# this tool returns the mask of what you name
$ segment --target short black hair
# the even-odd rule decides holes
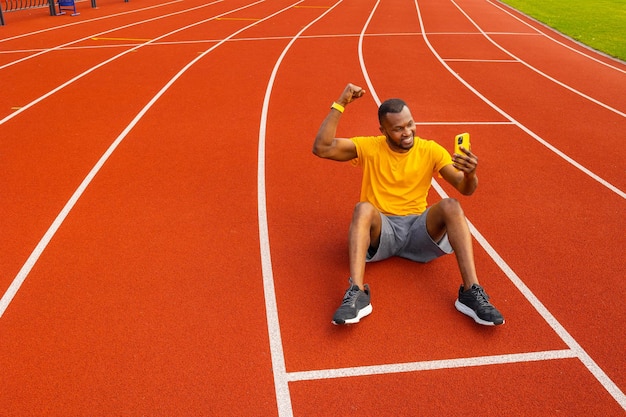
[[[382,120],[385,115],[389,113],[400,113],[407,104],[401,99],[397,98],[393,98],[385,101],[380,105],[378,111],[378,116],[379,122],[382,126]]]

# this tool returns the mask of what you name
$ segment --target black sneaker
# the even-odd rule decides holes
[[[370,301],[370,292],[369,287],[366,283],[364,292],[356,285],[352,285],[352,280],[350,280],[351,287],[345,293],[341,306],[336,311],[333,317],[332,323],[336,325],[343,324],[351,324],[358,323],[360,319],[368,315],[372,312],[372,307]]]
[[[481,286],[477,284],[473,284],[471,288],[465,292],[462,284],[459,290],[458,298],[455,302],[456,309],[462,313],[472,318],[477,323],[490,326],[504,324],[504,319],[500,312],[488,301],[489,297]]]

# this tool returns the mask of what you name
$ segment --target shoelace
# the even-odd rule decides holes
[[[360,291],[358,288],[350,288],[346,293],[342,302],[342,305],[349,305],[353,304],[353,301],[357,298]]]
[[[478,303],[483,306],[487,306],[490,305],[489,301],[489,297],[484,291],[482,288],[478,288],[474,287],[470,290],[475,297]]]

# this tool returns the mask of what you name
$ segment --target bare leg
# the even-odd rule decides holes
[[[427,215],[426,221],[428,233],[434,241],[439,241],[447,231],[449,241],[455,253],[463,282],[464,290],[468,290],[473,284],[479,284],[475,268],[471,234],[463,211],[459,202],[455,199],[447,198],[432,206]]]
[[[362,291],[364,288],[364,277],[366,258],[367,252],[370,246],[379,247],[381,228],[382,224],[379,211],[372,204],[363,202],[357,204],[354,210],[349,232],[349,248],[350,272],[354,285],[358,285]]]

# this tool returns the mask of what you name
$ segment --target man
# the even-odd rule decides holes
[[[484,325],[499,325],[505,323],[502,315],[490,302],[476,275],[471,236],[462,208],[457,200],[448,197],[427,208],[426,199],[433,175],[437,173],[464,195],[471,195],[479,184],[476,172],[478,159],[469,149],[461,148],[463,154],[450,155],[441,145],[415,136],[416,126],[407,104],[399,99],[390,99],[381,104],[378,113],[381,136],[371,137],[335,138],[337,127],[345,107],[366,93],[362,88],[349,83],[338,100],[332,104],[330,111],[320,127],[314,142],[313,153],[319,157],[339,161],[349,161],[363,168],[363,175],[360,201],[355,207],[349,231],[350,288],[345,293],[342,303],[333,316],[332,324],[350,324],[358,322],[372,311],[369,286],[364,283],[365,264],[395,256],[407,258],[417,262],[427,262],[454,251],[463,281],[455,305],[458,310]]]

